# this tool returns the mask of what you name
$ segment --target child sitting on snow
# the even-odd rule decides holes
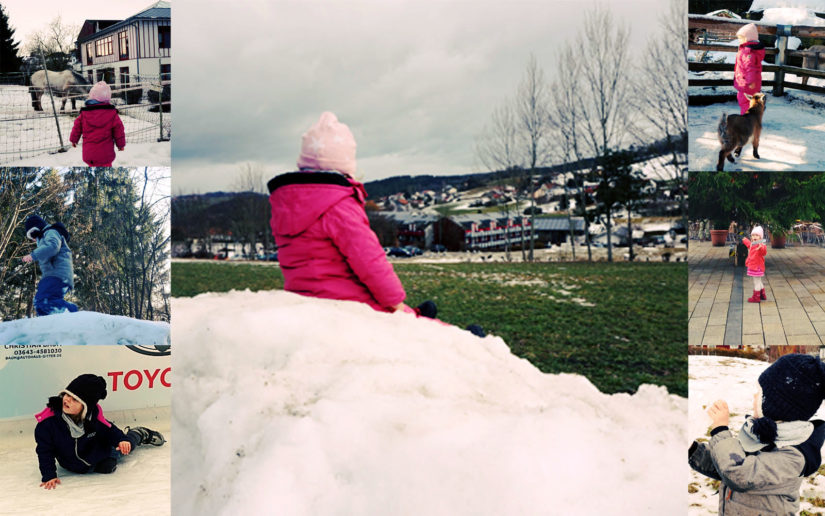
[[[299,171],[279,175],[268,182],[272,212],[270,223],[278,250],[285,290],[314,297],[358,301],[369,305],[376,310],[387,312],[404,311],[431,318],[436,317],[436,307],[432,301],[427,301],[414,310],[404,303],[406,294],[385,253],[370,225],[364,208],[367,195],[363,185],[354,179],[356,167],[356,142],[349,128],[330,112],[324,112],[317,123],[303,135],[301,152],[297,164]],[[479,335],[482,330],[474,325],[470,331]]]
[[[745,262],[747,269],[747,275],[753,278],[754,288],[752,297],[747,301],[755,304],[767,299],[762,279],[765,273],[765,259],[767,247],[764,241],[764,233],[762,227],[757,225],[751,232],[751,241],[747,238],[742,238],[742,243],[749,248],[748,256]]]
[[[743,115],[749,110],[750,102],[746,95],[752,95],[761,91],[762,79],[762,62],[765,57],[765,46],[759,41],[757,27],[752,22],[740,28],[736,34],[740,44],[736,57],[734,75],[734,88],[738,91],[737,98],[740,109],[740,114]]]
[[[719,515],[748,514],[797,514],[799,510],[800,487],[804,476],[815,474],[821,463],[821,450],[825,441],[825,422],[818,420],[808,421],[819,408],[825,396],[825,365],[818,358],[801,354],[789,354],[781,357],[758,377],[761,392],[754,395],[754,416],[749,416],[736,437],[728,428],[730,411],[725,400],[717,400],[707,411],[713,421],[709,443],[694,442],[689,451],[689,463],[694,470],[721,482],[719,490]]]
[[[75,120],[70,136],[71,144],[76,147],[82,135],[83,139],[82,159],[88,166],[101,167],[111,167],[115,157],[114,146],[116,145],[119,151],[123,151],[126,145],[124,127],[116,108],[110,104],[111,98],[111,89],[107,83],[100,81],[91,88],[88,99]]]
[[[46,408],[35,416],[38,422],[35,428],[36,451],[41,475],[41,487],[52,490],[61,482],[57,475],[55,460],[64,468],[75,473],[113,473],[117,465],[117,460],[142,444],[161,445],[166,441],[160,433],[143,427],[127,428],[126,434],[105,418],[98,401],[106,398],[106,382],[103,377],[92,374],[82,374],[70,382],[68,386],[56,396],[50,397]]]
[[[36,215],[30,215],[25,222],[26,237],[38,243],[36,249],[21,259],[26,263],[37,261],[41,269],[42,277],[37,287],[34,302],[37,315],[41,316],[65,312],[78,312],[78,307],[74,304],[64,300],[64,296],[74,287],[72,254],[68,244],[71,236],[61,222],[49,225],[40,217]]]

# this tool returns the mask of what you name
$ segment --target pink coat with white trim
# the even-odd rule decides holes
[[[366,193],[362,184],[336,172],[320,172],[306,171],[285,174],[275,177],[268,183],[272,215],[270,223],[278,250],[278,258],[284,278],[286,290],[313,297],[358,301],[368,304],[378,311],[388,311],[406,298],[405,292],[368,221],[364,208]]]
[[[753,244],[748,238],[743,238],[742,243],[750,249],[745,264],[748,267],[748,276],[763,276],[765,272],[765,258],[767,250],[766,244],[763,241],[757,244]]]
[[[762,84],[762,62],[765,57],[765,48],[763,44],[759,42],[748,42],[739,46],[736,58],[734,76],[734,85],[735,89],[744,93],[751,95],[760,91]]]

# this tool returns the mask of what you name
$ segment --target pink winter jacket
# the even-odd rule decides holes
[[[765,259],[767,248],[764,241],[758,244],[754,244],[747,238],[743,238],[742,243],[750,249],[745,264],[748,269],[748,275],[753,276],[760,276],[764,275],[765,269]]]
[[[736,58],[734,76],[734,85],[735,89],[751,95],[760,91],[762,83],[762,62],[765,57],[765,48],[763,44],[759,42],[748,42],[739,46],[739,48]],[[747,87],[750,83],[751,87]]]
[[[106,103],[82,107],[79,116],[75,119],[70,138],[71,143],[76,145],[83,135],[82,155],[83,161],[90,166],[110,166],[115,158],[114,145],[122,149],[126,144],[124,127],[115,107]]]
[[[362,184],[336,172],[301,171],[277,176],[268,182],[272,215],[270,223],[278,250],[278,257],[285,282],[285,290],[313,297],[358,301],[368,304],[378,311],[387,311],[405,299],[405,292],[374,232],[370,228],[364,207],[366,193]]]

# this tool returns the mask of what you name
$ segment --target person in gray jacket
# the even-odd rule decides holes
[[[40,217],[36,215],[31,215],[25,221],[26,237],[37,242],[37,248],[30,254],[25,256],[21,259],[28,264],[36,260],[41,268],[42,278],[38,285],[35,296],[34,305],[38,316],[48,315],[67,311],[72,312],[78,312],[78,306],[63,299],[65,295],[74,288],[72,254],[68,244],[71,236],[61,222],[49,225]]]
[[[757,378],[762,392],[754,396],[754,416],[749,416],[736,437],[728,428],[730,414],[725,400],[718,400],[707,411],[712,420],[711,439],[706,443],[694,442],[689,451],[689,463],[694,470],[711,478],[721,481],[719,491],[719,514],[728,516],[741,515],[796,515],[800,509],[800,488],[804,477],[816,473],[821,463],[821,452],[825,438],[825,422],[818,420],[808,421],[819,408],[825,396],[825,366],[817,357],[801,354],[790,354],[781,357]]]

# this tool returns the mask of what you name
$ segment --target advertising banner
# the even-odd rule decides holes
[[[55,396],[80,374],[90,373],[102,376],[107,382],[107,398],[100,403],[105,412],[167,406],[171,406],[171,358],[169,348],[165,346],[72,346],[4,345],[0,347],[0,420],[27,418],[42,410],[50,396]]]

